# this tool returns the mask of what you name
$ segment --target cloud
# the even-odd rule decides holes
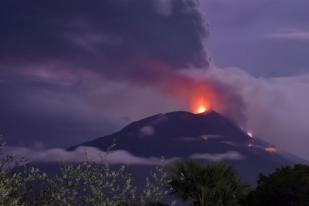
[[[160,70],[177,70],[192,65],[199,66],[207,64],[206,53],[203,44],[207,33],[204,26],[204,21],[198,9],[195,0],[166,0],[162,1],[152,0],[117,1],[108,1],[95,0],[90,3],[86,3],[81,0],[70,0],[65,2],[58,0],[49,3],[32,0],[26,2],[19,0],[13,0],[2,3],[0,11],[3,16],[1,23],[6,30],[0,34],[0,69],[22,73],[26,70],[30,73],[47,73],[52,74],[65,71],[78,76],[91,71],[108,79],[146,82],[151,81],[157,81]],[[33,71],[33,67],[38,67],[37,71]],[[50,63],[53,67],[47,67]]]
[[[309,31],[305,30],[291,29],[293,30],[289,29],[291,30],[281,31],[283,32],[278,32],[267,34],[264,36],[265,38],[276,39],[296,40],[307,41],[309,40]]]
[[[174,72],[191,66],[202,67],[209,65],[203,42],[207,36],[204,19],[195,0],[161,0],[106,1],[96,0],[86,3],[82,0],[70,0],[66,1],[56,0],[52,2],[12,0],[1,2],[0,12],[2,17],[0,21],[4,31],[0,33],[0,90],[2,95],[0,105],[0,131],[10,143],[25,145],[38,140],[52,147],[72,145],[119,129],[131,120],[135,120],[156,113],[177,109],[182,110],[186,108],[184,103],[175,97],[175,87],[180,88],[188,80]],[[173,93],[172,97],[167,97],[161,94]]]
[[[36,141],[40,141],[49,147],[66,147],[108,134],[118,130],[122,127],[131,122],[156,113],[168,112],[177,109],[182,110],[186,108],[185,104],[181,104],[175,98],[164,96],[153,88],[138,87],[119,82],[103,81],[98,77],[89,76],[85,75],[82,80],[66,80],[59,82],[55,82],[45,78],[17,76],[4,78],[0,85],[0,92],[2,95],[0,105],[0,132],[8,143],[21,146],[30,146]],[[160,121],[165,119],[162,117]]]
[[[201,67],[208,65],[208,60],[204,46],[204,41],[207,35],[204,20],[198,8],[195,0],[168,0],[160,1],[154,0],[114,1],[104,1],[96,0],[86,4],[81,0],[64,2],[59,0],[49,3],[32,0],[25,2],[18,0],[13,0],[2,4],[0,11],[4,16],[2,24],[6,32],[0,34],[0,68],[2,72],[0,78],[10,81],[15,81],[23,77],[24,79],[39,78],[59,86],[65,86],[70,85],[81,90],[94,88],[90,82],[114,81],[137,86],[144,85],[170,91],[175,89],[165,89],[171,81],[179,83],[183,82],[183,77],[177,75],[175,71],[192,66]]]
[[[29,162],[82,162],[87,160],[98,163],[120,164],[133,165],[153,165],[168,164],[177,161],[181,159],[177,157],[167,159],[163,159],[159,157],[148,157],[150,158],[136,156],[129,152],[124,150],[117,150],[106,152],[100,150],[94,147],[86,147],[82,146],[73,151],[68,151],[60,148],[44,149],[34,149],[22,147],[10,147],[6,148],[6,152],[13,154],[18,158],[23,158]],[[244,156],[239,153],[235,151],[230,151],[223,153],[218,153],[210,154],[212,153],[194,154],[187,157],[193,159],[202,159],[210,161],[233,160],[241,160],[245,158]]]
[[[280,1],[258,0],[253,1],[239,0],[202,0],[201,6],[205,12],[209,26],[210,37],[207,46],[210,54],[217,64],[223,67],[233,66],[238,67],[246,71],[255,76],[280,76],[295,75],[307,72],[307,67],[309,64],[309,59],[306,54],[309,53],[309,46],[306,40],[301,40],[282,38],[265,38],[265,36],[275,33],[284,33],[289,32],[289,27],[302,32],[307,32],[309,17],[305,8],[309,7],[309,1],[305,0],[291,1],[286,0]]]
[[[308,160],[309,154],[307,146],[309,143],[309,129],[307,125],[309,114],[308,108],[309,96],[309,74],[285,77],[255,77],[244,71],[238,68],[220,68],[215,66],[211,69],[202,71],[201,70],[187,71],[192,76],[201,80],[214,82],[224,88],[229,88],[227,91],[223,90],[220,94],[224,96],[226,94],[232,96],[221,103],[226,104],[234,104],[233,108],[233,113],[219,108],[214,108],[233,119],[241,126],[247,130],[252,132],[255,137],[260,138],[274,145],[283,150],[297,155]],[[239,114],[244,117],[239,122]],[[236,104],[238,101],[243,103],[238,105]]]
[[[96,148],[92,147],[79,147],[73,151],[69,151],[59,148],[55,148],[44,150],[40,150],[27,148],[17,147],[12,147],[7,150],[18,157],[22,157],[29,161],[38,162],[62,162],[60,161],[69,162],[80,162],[88,160],[98,163],[120,164],[133,165],[157,165],[162,163],[162,159],[155,157],[145,158],[136,156],[124,150],[116,150],[108,152],[104,152]],[[176,159],[170,159],[163,162],[167,163]]]
[[[241,160],[245,158],[244,156],[239,153],[235,151],[229,151],[225,153],[220,153],[212,154],[208,153],[198,154],[194,154],[190,156],[190,158],[195,159],[202,159],[210,161],[214,161],[229,160]]]

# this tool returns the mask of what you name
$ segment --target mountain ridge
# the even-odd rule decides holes
[[[72,147],[68,149],[72,151],[81,146],[95,147],[101,150],[105,150],[115,143],[116,145],[115,150],[124,150],[135,156],[144,158],[163,157],[166,159],[171,159],[176,158],[181,160],[190,159],[196,159],[206,164],[215,160],[223,160],[232,165],[250,182],[254,182],[259,172],[268,173],[281,166],[293,164],[300,159],[294,158],[288,155],[284,155],[272,145],[255,137],[250,135],[235,123],[214,110],[211,110],[204,113],[196,114],[184,111],[180,111],[156,114],[131,123],[124,127],[119,131]]]

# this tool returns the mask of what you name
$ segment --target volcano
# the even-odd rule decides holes
[[[212,110],[206,112],[198,114],[194,114],[189,112],[180,111],[154,115],[132,123],[128,125],[118,132],[69,148],[68,150],[74,150],[81,146],[88,146],[97,148],[101,150],[106,150],[111,144],[116,144],[115,150],[124,150],[136,156],[144,158],[164,157],[165,159],[178,158],[179,160],[194,159],[206,164],[213,161],[224,161],[235,167],[243,178],[248,182],[255,182],[259,173],[268,173],[281,166],[303,161],[295,157],[279,151],[273,146],[253,136],[242,129],[231,120]],[[144,167],[140,165],[137,167]]]

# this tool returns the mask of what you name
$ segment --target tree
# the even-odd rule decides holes
[[[36,168],[27,168],[24,172],[25,185],[24,192],[24,202],[32,206],[52,205],[63,206],[79,205],[100,206],[110,206],[129,205],[135,201],[135,187],[133,186],[131,177],[124,166],[122,166],[118,169],[111,169],[105,165],[87,161],[77,164],[63,163],[61,166],[61,173],[53,175],[48,175]]]
[[[292,167],[289,166],[278,169],[274,172],[268,176],[260,175],[256,189],[251,192],[248,197],[248,205],[253,206],[272,206],[276,205],[285,206],[309,206],[309,166],[305,165],[296,165]]]
[[[13,155],[5,154],[3,151],[4,143],[0,143],[0,206],[21,206],[25,205],[23,204],[21,196],[19,192],[21,187],[22,187],[22,180],[20,174],[14,171],[14,167],[18,166],[18,162]]]
[[[146,182],[142,192],[141,195],[140,199],[141,205],[150,206],[162,206],[166,205],[160,202],[171,192],[171,187],[169,187],[168,182],[168,174],[165,169],[162,165],[155,167],[155,170],[151,171],[149,177],[146,177]]]
[[[241,184],[240,179],[236,173],[231,166],[229,166],[222,162],[211,164],[207,166],[204,166],[199,163],[195,161],[190,160],[184,163],[177,163],[172,166],[171,171],[170,184],[173,190],[172,193],[186,201],[188,201],[195,206],[225,206],[223,205],[232,206],[236,206],[241,204],[239,203],[243,200],[247,193],[247,186]]]
[[[167,175],[162,165],[157,167],[151,172],[151,176],[146,178],[146,183],[141,194],[140,198],[136,198],[136,188],[132,179],[125,166],[121,166],[117,169],[111,168],[106,164],[98,164],[94,162],[85,161],[81,163],[64,163],[60,165],[61,172],[53,175],[49,175],[36,168],[30,167],[26,167],[22,174],[24,181],[24,186],[22,194],[27,205],[36,206],[48,206],[52,205],[63,206],[81,205],[94,206],[130,206],[134,205],[151,206],[166,206],[161,202],[168,193],[166,181]]]
[[[111,168],[109,164],[102,159],[102,163],[93,162],[88,160],[78,163],[62,163],[59,165],[60,171],[55,173],[48,174],[37,168],[24,164],[20,165],[14,156],[2,152],[3,145],[0,143],[0,206],[51,206],[55,205],[60,206],[84,205],[93,206],[128,206],[132,205],[157,206],[166,205],[161,202],[169,192],[167,187],[167,174],[162,166],[157,166],[150,176],[146,178],[146,183],[143,189],[140,198],[136,197],[136,187],[130,173],[128,171],[126,166],[121,165]]]

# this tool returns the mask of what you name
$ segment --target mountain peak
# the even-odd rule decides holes
[[[159,138],[163,136],[169,138],[177,138],[180,136],[201,136],[206,134],[217,135],[223,135],[234,136],[235,140],[240,138],[247,140],[247,137],[239,127],[229,119],[214,110],[211,110],[203,113],[195,114],[185,111],[179,111],[171,112],[163,114],[159,114],[149,117],[143,119],[132,123],[127,126],[120,131],[126,133],[132,133],[137,134],[139,130],[145,127],[152,127],[153,130],[156,131],[156,135]]]
[[[88,146],[95,147],[102,150],[106,150],[110,146],[115,143],[116,145],[115,150],[129,151],[129,153],[138,157],[149,158],[149,159],[163,157],[167,159],[180,159],[195,158],[205,162],[209,161],[226,160],[231,162],[252,179],[259,172],[263,171],[266,172],[283,164],[291,163],[290,158],[286,158],[279,153],[266,150],[269,147],[267,143],[261,143],[258,139],[254,138],[255,143],[252,143],[253,138],[249,137],[246,133],[231,120],[219,113],[213,110],[202,113],[195,114],[185,111],[177,111],[157,114],[131,123],[118,132],[69,148],[69,150],[73,150],[80,146]]]
[[[157,124],[161,122],[176,121],[183,120],[190,121],[193,119],[205,119],[212,118],[217,120],[233,122],[225,117],[219,113],[213,110],[210,110],[205,112],[196,114],[186,111],[176,111],[165,113],[161,113],[148,117],[142,119],[131,123],[124,128],[125,129],[133,127],[136,125],[147,124]]]
[[[212,137],[208,140],[211,141],[215,137],[221,141],[237,143],[238,144],[247,145],[249,138],[247,134],[232,121],[214,110],[211,110],[203,113],[195,114],[185,111],[177,111],[157,114],[131,123],[118,132],[116,133],[87,142],[81,145],[100,147],[98,148],[106,148],[112,144],[112,140],[116,139],[116,144],[126,145],[124,147],[140,147],[143,143],[148,144],[155,141],[158,145],[188,139],[199,141],[205,141],[205,138]],[[150,150],[145,152],[150,154]],[[140,151],[140,148],[136,149]],[[77,147],[73,147],[72,149]]]

